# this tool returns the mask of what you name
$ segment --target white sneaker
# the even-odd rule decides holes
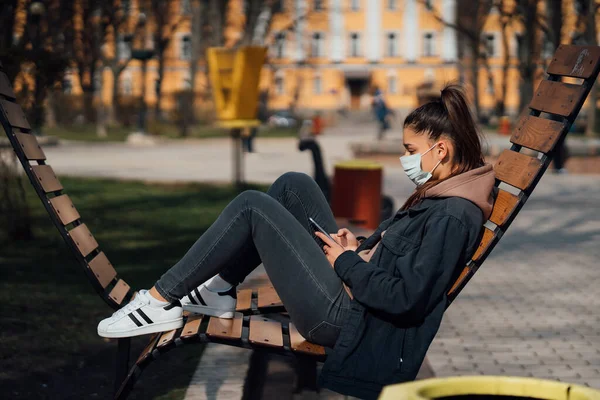
[[[135,336],[167,331],[179,328],[183,326],[182,309],[179,304],[173,303],[164,305],[164,302],[155,299],[145,290],[140,290],[133,300],[128,304],[119,310],[115,312],[112,316],[101,321],[98,326],[98,335],[102,337],[111,338],[119,338]]]
[[[234,318],[237,302],[237,293],[235,287],[223,292],[218,292],[212,291],[202,284],[180,300],[184,310],[193,313],[229,319]]]

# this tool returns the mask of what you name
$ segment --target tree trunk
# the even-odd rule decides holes
[[[120,73],[117,68],[111,68],[113,75],[113,81],[111,97],[111,103],[108,108],[107,122],[109,126],[116,126],[118,122],[117,119],[117,112],[116,112],[119,102],[119,79]]]
[[[594,84],[590,91],[588,103],[587,121],[585,133],[585,136],[591,137],[595,137],[595,132],[598,96],[597,91],[597,84]],[[597,8],[595,0],[589,0],[586,28],[586,38],[587,44],[595,46],[598,44],[597,35],[596,18]]]
[[[480,106],[479,95],[480,97],[479,86],[479,41],[471,40],[470,44],[471,52],[471,81],[473,89],[473,104],[476,120],[476,121],[480,121]]]
[[[45,118],[45,126],[52,128],[56,127],[57,124],[56,119],[55,105],[56,103],[56,90],[52,88],[48,88],[45,111],[46,109]]]
[[[96,126],[96,130],[97,136],[103,138],[107,137],[106,120],[106,109],[104,103],[103,96],[104,78],[103,69],[101,66],[98,71],[99,75],[98,84],[99,87],[95,88],[97,99],[97,105]]]
[[[503,49],[503,56],[502,73],[500,95],[496,101],[496,115],[500,118],[506,114],[506,102],[508,83],[508,77],[510,66],[510,51],[508,35],[507,29],[508,21],[505,20],[501,22],[502,45]],[[501,2],[502,12],[504,12],[504,2]]]
[[[165,64],[164,55],[164,48],[160,48],[158,51],[158,67],[156,85],[154,88],[156,96],[156,101],[155,106],[154,115],[157,120],[162,121],[161,102],[161,97],[162,83],[164,75]]]

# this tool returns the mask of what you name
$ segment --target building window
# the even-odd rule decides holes
[[[393,11],[395,11],[397,8],[397,1],[395,0],[388,0],[387,2],[387,6],[388,10]]]
[[[127,60],[131,58],[132,35],[118,35],[117,46],[118,58],[121,60]]]
[[[315,94],[321,94],[322,92],[322,79],[320,76],[316,76],[314,79],[313,84],[314,85],[313,90]]]
[[[181,14],[187,15],[192,13],[191,0],[180,0],[180,10]]]
[[[351,33],[350,36],[350,56],[353,57],[359,57],[360,55],[360,35],[357,33]]]
[[[387,56],[390,57],[397,57],[398,55],[398,38],[396,33],[391,32],[387,34]]]
[[[428,32],[430,33],[425,33],[423,36],[423,56],[427,57],[434,56],[435,54],[435,37],[434,33]]]
[[[180,46],[180,59],[188,61],[191,60],[192,56],[191,36],[187,35],[183,36],[182,35]]]
[[[425,8],[429,10],[432,10],[433,8],[433,0],[425,0],[424,3]]]
[[[388,76],[388,92],[391,94],[396,94],[398,93],[397,80],[396,76]]]
[[[284,58],[285,56],[285,33],[283,32],[278,32],[275,36],[275,57],[278,58]]]
[[[360,8],[360,0],[350,0],[350,7],[352,11],[358,11]]]
[[[132,93],[132,82],[131,75],[129,74],[123,74],[122,78],[121,79],[121,93],[125,95],[131,95]]]
[[[276,76],[275,79],[275,90],[277,95],[283,95],[285,90],[284,85],[284,80],[282,76]]]
[[[314,32],[312,37],[311,48],[311,57],[321,57],[323,54],[323,37],[324,37],[323,33],[318,32]]]
[[[324,11],[323,0],[314,0],[314,11]]]
[[[276,0],[273,9],[273,13],[281,13],[285,11],[285,1],[287,0]]]
[[[495,35],[493,34],[487,34],[484,36],[485,50],[488,57],[496,57],[497,55],[497,48],[496,44]]]

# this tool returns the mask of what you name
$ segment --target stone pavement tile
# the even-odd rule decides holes
[[[224,400],[237,400],[242,399],[244,383],[248,368],[251,351],[234,347],[217,344],[208,344],[203,353],[198,367],[193,376],[185,395],[184,400],[211,400],[215,399]]]

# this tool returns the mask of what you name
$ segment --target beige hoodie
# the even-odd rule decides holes
[[[495,181],[495,175],[491,165],[487,165],[469,171],[448,179],[438,184],[425,192],[424,198],[436,198],[459,197],[470,201],[477,205],[483,212],[484,220],[487,220],[491,214],[494,202],[493,189]],[[359,252],[359,256],[368,262],[381,242],[381,239],[373,248]],[[385,230],[381,236],[385,235]]]

